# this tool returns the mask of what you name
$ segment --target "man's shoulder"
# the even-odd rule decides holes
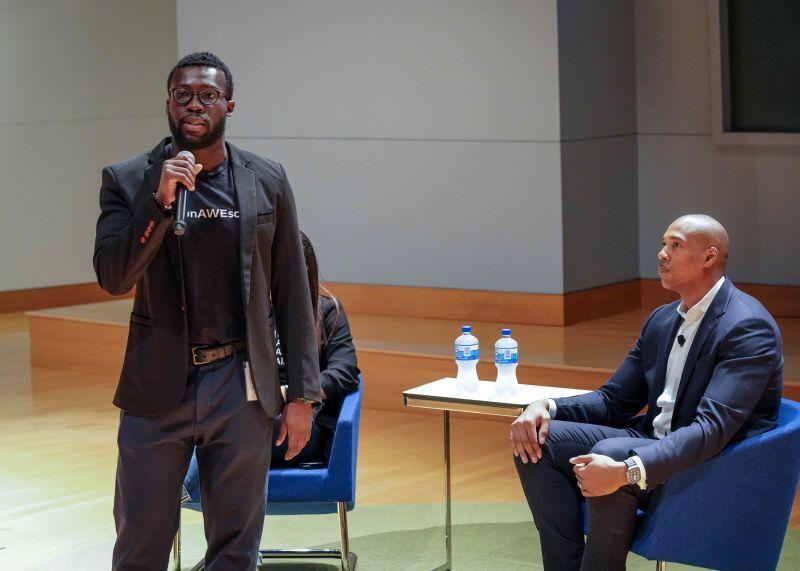
[[[742,313],[760,317],[771,316],[768,311],[758,299],[732,285],[729,310],[734,310]]]
[[[250,169],[255,171],[260,175],[264,175],[275,179],[280,180],[284,177],[284,169],[280,163],[268,158],[228,143],[231,152],[234,156],[234,159]]]
[[[754,297],[737,288],[732,287],[730,299],[725,316],[731,327],[744,323],[759,323],[778,332],[778,327],[773,317],[760,301]]]
[[[164,149],[170,140],[169,137],[161,140],[151,149],[140,153],[127,159],[106,166],[104,170],[111,170],[118,177],[133,174],[140,174],[146,170],[149,165],[154,159],[154,157],[163,157]]]
[[[654,309],[649,315],[644,324],[643,329],[647,329],[650,325],[657,326],[671,320],[677,313],[677,310],[680,304],[680,299],[672,302],[662,305]]]
[[[141,173],[147,168],[150,152],[144,152],[135,156],[106,166],[105,169],[111,170],[117,178],[122,177],[134,173]]]

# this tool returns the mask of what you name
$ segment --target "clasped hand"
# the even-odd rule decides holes
[[[542,448],[548,436],[551,419],[546,399],[530,404],[525,410],[511,425],[509,440],[514,456],[520,458],[523,463],[537,463],[542,457]],[[570,458],[581,492],[586,497],[603,496],[614,492],[627,483],[625,464],[603,455],[595,454],[586,454]]]
[[[617,461],[608,456],[591,453],[574,457],[569,460],[578,481],[578,485],[584,497],[595,497],[607,495],[616,492],[619,488],[628,483],[626,475],[627,468],[624,462]]]

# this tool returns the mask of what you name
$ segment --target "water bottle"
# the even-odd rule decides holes
[[[478,386],[477,365],[479,357],[479,343],[477,338],[472,335],[472,330],[471,326],[466,325],[461,328],[461,335],[455,341],[455,357],[458,370],[456,381],[456,386],[459,393],[476,393]]]
[[[518,384],[516,374],[516,370],[518,362],[518,343],[511,336],[511,329],[501,329],[501,337],[495,344],[495,362],[497,369],[497,375],[495,388],[498,395],[515,396],[518,390]]]

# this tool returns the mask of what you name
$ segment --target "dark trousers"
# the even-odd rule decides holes
[[[524,464],[516,457],[516,464],[522,486],[540,536],[543,563],[546,571],[605,570],[624,569],[628,551],[633,541],[637,508],[646,506],[650,493],[635,486],[626,485],[610,495],[586,499],[589,522],[587,538],[584,542],[581,503],[584,499],[577,484],[570,458],[590,452],[607,456],[620,461],[631,456],[631,449],[656,441],[634,430],[554,420],[550,423],[550,432],[543,449],[542,459],[535,463]]]
[[[211,571],[255,569],[265,513],[264,491],[269,465],[273,422],[257,402],[246,402],[242,358],[235,355],[216,363],[191,369],[185,397],[177,409],[161,417],[144,417],[121,412],[118,438],[119,451],[114,508],[117,536],[113,554],[113,569],[122,571],[167,569],[171,544],[178,529],[181,489],[193,450],[196,445],[207,548],[205,568]]]

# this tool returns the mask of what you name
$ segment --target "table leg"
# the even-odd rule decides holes
[[[451,473],[450,444],[450,428],[449,411],[444,409],[443,414],[444,425],[443,429],[445,472],[445,532],[446,554],[446,563],[434,569],[434,571],[448,571],[452,569],[452,540],[451,517]]]

